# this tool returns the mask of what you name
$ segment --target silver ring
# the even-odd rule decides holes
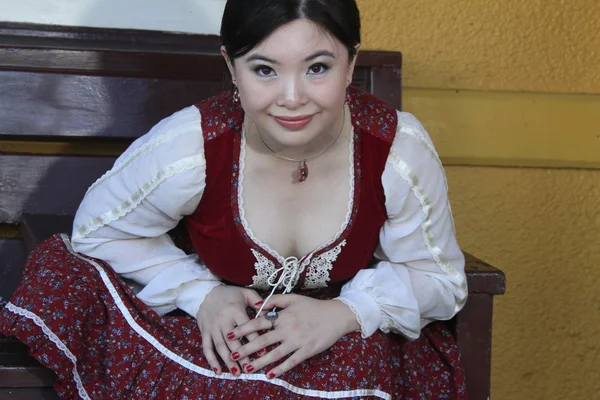
[[[276,311],[272,310],[265,314],[265,318],[270,322],[271,322],[271,329],[273,329],[275,328],[274,323],[277,318],[278,318],[278,314]]]

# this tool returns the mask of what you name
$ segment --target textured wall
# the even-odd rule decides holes
[[[447,170],[459,239],[463,248],[503,269],[509,278],[507,294],[496,299],[493,346],[492,399],[533,400],[600,399],[600,368],[596,365],[600,355],[600,292],[596,287],[600,277],[600,170],[470,167],[449,166]],[[364,23],[363,48],[402,51],[405,57],[404,78],[406,86],[436,89],[475,89],[481,91],[482,101],[497,91],[531,91],[547,93],[600,93],[600,0],[358,0]],[[441,125],[453,106],[436,111],[428,109],[421,111],[428,123]],[[544,133],[530,129],[521,131],[544,146]],[[557,96],[556,101],[565,102],[575,111],[580,97]],[[474,118],[465,107],[455,118],[468,120]],[[515,111],[519,112],[520,95],[514,92]],[[461,132],[446,132],[447,137],[460,137]],[[497,117],[511,118],[512,113],[506,112]],[[579,140],[566,129],[564,135]],[[546,140],[556,140],[557,136],[547,135]],[[419,103],[413,108],[419,118]]]
[[[600,171],[467,167],[447,167],[447,171],[459,240],[464,249],[503,269],[507,275],[508,289],[505,296],[496,297],[493,336],[492,399],[503,400],[535,400],[600,399],[600,370],[597,365],[600,354],[600,292],[597,288],[600,277]]]
[[[368,48],[403,51],[405,58],[405,81],[408,86],[417,87],[592,93],[600,93],[600,1],[594,0],[358,0],[362,12],[364,26],[363,45]]]

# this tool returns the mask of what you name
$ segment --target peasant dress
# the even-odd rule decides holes
[[[30,354],[58,375],[54,390],[64,399],[466,399],[465,378],[457,345],[446,323],[464,306],[467,296],[464,257],[457,244],[443,167],[427,133],[417,119],[356,88],[351,88],[347,101],[352,123],[348,163],[350,178],[346,218],[335,236],[301,259],[279,254],[255,236],[245,218],[243,201],[246,139],[243,128],[244,110],[227,92],[181,110],[157,124],[150,132],[136,140],[88,190],[76,214],[72,235],[58,233],[37,247],[27,259],[21,283],[8,304],[0,312],[0,333],[17,338],[30,347]],[[336,299],[349,305],[361,328],[344,336],[331,347],[272,380],[264,374],[274,366],[236,376],[227,372],[216,375],[202,354],[202,338],[195,317],[206,295],[216,286],[226,284],[254,288],[263,296],[276,289],[284,277],[292,292],[320,299]],[[184,226],[187,246],[175,243],[171,233],[176,226]]]

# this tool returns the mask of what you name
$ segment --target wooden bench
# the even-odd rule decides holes
[[[62,27],[7,23],[0,23],[0,274],[0,297],[7,302],[18,284],[26,253],[57,231],[70,233],[73,215],[88,186],[112,165],[115,158],[136,138],[144,134],[159,120],[182,108],[228,88],[226,68],[219,52],[218,37],[156,32]],[[502,272],[467,254],[467,272],[470,296],[466,307],[451,321],[467,371],[468,392],[471,400],[488,400],[490,387],[491,339],[493,296],[504,293],[505,278]],[[0,341],[0,399],[46,399],[57,398],[52,389],[55,375],[27,355],[27,347],[10,338],[2,337]],[[401,110],[401,53],[362,51],[359,57],[353,84],[367,90]]]

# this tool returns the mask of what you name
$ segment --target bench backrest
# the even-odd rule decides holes
[[[105,29],[57,27],[3,23],[0,29],[0,224],[17,224],[23,212],[50,214],[73,214],[87,187],[106,170],[131,141],[147,132],[158,121],[180,109],[229,88],[226,66],[220,54],[219,37],[170,33]],[[362,51],[358,60],[353,84],[386,100],[399,109],[401,105],[401,54],[395,53]]]

